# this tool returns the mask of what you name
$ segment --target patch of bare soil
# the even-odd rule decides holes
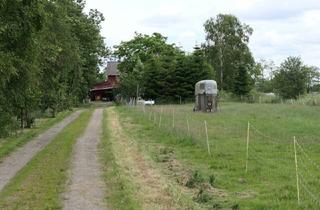
[[[135,193],[135,197],[141,204],[143,209],[149,210],[164,209],[170,210],[171,209],[187,209],[180,205],[171,196],[168,189],[169,189],[168,183],[166,179],[140,151],[135,141],[124,132],[120,124],[117,113],[115,112],[114,108],[108,108],[108,125],[110,126],[111,138],[112,139],[114,152],[117,163],[126,177],[129,177],[134,186],[138,189]]]
[[[79,116],[82,111],[77,111],[72,114],[51,128],[23,146],[19,148],[3,160],[0,164],[0,192],[4,188],[7,183],[14,177],[16,173],[20,170],[40,151],[54,139],[57,135],[60,132],[69,124],[73,121]]]
[[[65,198],[64,205],[64,209],[69,210],[99,210],[106,209],[106,206],[104,202],[104,198],[105,186],[102,177],[102,173],[98,155],[98,147],[102,130],[102,122],[103,110],[100,109],[95,110],[83,136],[78,139],[74,149],[70,178],[64,198]]]

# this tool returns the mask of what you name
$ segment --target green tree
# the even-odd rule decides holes
[[[306,73],[307,77],[307,92],[310,93],[308,92],[312,91],[313,87],[314,86],[318,84],[319,84],[320,72],[318,68],[314,66],[305,66],[304,69]]]
[[[206,21],[204,25],[206,36],[206,42],[205,46],[206,50],[206,55],[209,62],[215,69],[219,89],[223,90],[234,91],[234,85],[237,73],[240,69],[239,68],[242,64],[246,65],[250,76],[254,76],[255,73],[254,68],[254,60],[248,46],[249,38],[253,31],[253,29],[249,26],[240,22],[237,17],[230,15],[220,14],[215,18],[211,18]]]
[[[38,88],[38,78],[37,78],[39,70],[36,60],[37,56],[39,55],[38,34],[43,28],[43,20],[44,15],[41,2],[36,0],[22,1],[15,0],[11,1],[5,1],[2,2],[0,9],[0,23],[1,27],[0,36],[0,47],[1,55],[0,62],[4,67],[8,67],[9,71],[13,71],[15,74],[8,74],[4,86],[5,91],[2,91],[7,104],[5,110],[15,113],[20,113],[19,116],[22,128],[25,126],[30,127],[32,123],[31,111],[36,108],[37,104]],[[6,70],[5,69],[0,71],[2,72]]]
[[[273,72],[274,72],[276,68],[274,62],[272,61],[261,60],[258,62],[256,62],[255,67],[256,75],[258,75],[254,78],[255,88],[258,90],[256,91],[267,93],[274,92],[273,81]]]
[[[296,99],[301,95],[305,94],[307,90],[308,76],[308,74],[304,65],[300,57],[288,57],[281,65],[279,69],[275,74],[274,81],[275,88],[279,95],[282,97],[286,99]]]
[[[92,9],[88,15],[83,12],[84,6],[84,0],[41,1],[37,0],[2,0],[0,4],[0,113],[1,117],[0,124],[0,136],[9,134],[8,129],[15,126],[15,118],[19,118],[21,127],[31,127],[34,116],[34,112],[40,109],[44,110],[51,109],[54,117],[55,112],[83,102],[87,97],[89,89],[99,77],[99,69],[107,53],[102,36],[100,34],[100,24],[104,19],[101,13]]]
[[[175,62],[177,55],[180,54],[180,50],[175,45],[166,43],[167,38],[158,33],[154,33],[150,36],[136,33],[135,37],[131,40],[127,42],[123,42],[118,46],[117,46],[114,54],[121,62],[118,67],[121,73],[121,82],[122,92],[124,96],[136,97],[137,86],[139,89],[140,95],[144,95],[145,98],[149,98],[165,100],[172,97],[170,94],[169,81],[172,76],[172,72],[174,72]]]
[[[173,44],[167,44],[165,37],[158,33],[155,33],[151,36],[138,34],[131,40],[127,42],[122,42],[117,48],[115,55],[122,61],[119,65],[121,73],[121,86],[123,96],[135,97],[137,88],[138,86],[142,97],[156,99],[162,101],[177,101],[181,99],[187,99],[193,97],[195,83],[203,79],[212,79],[214,74],[212,66],[207,63],[203,49],[195,50],[191,55],[187,55]],[[143,68],[137,68],[137,67],[141,61]]]
[[[252,88],[252,80],[249,75],[248,72],[248,70],[245,65],[241,65],[240,64],[239,69],[235,78],[234,87],[233,93],[237,95],[238,96],[247,96]]]
[[[120,87],[120,92],[122,96],[130,98],[131,97],[138,97],[144,94],[144,82],[143,78],[144,72],[144,66],[140,60],[139,58],[137,62],[137,63],[132,72],[125,72],[120,75],[121,86]]]

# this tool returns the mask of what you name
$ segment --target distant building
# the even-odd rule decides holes
[[[117,67],[119,63],[115,61],[110,61],[107,63],[106,74],[106,80],[103,82],[94,85],[94,86],[90,91],[90,97],[91,101],[113,101],[115,96],[114,95],[115,90],[119,87],[119,78],[120,74]]]

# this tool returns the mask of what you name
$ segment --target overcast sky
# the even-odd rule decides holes
[[[86,10],[93,8],[97,9],[104,14],[106,20],[102,26],[102,33],[106,40],[107,45],[111,47],[118,44],[122,41],[130,40],[134,36],[134,32],[150,34],[154,32],[159,32],[168,37],[168,41],[182,46],[184,50],[191,52],[194,44],[204,42],[205,35],[204,31],[203,24],[208,18],[213,17],[220,13],[236,15],[242,22],[250,25],[255,30],[250,40],[250,48],[256,60],[262,59],[271,60],[278,64],[284,60],[287,56],[301,56],[306,64],[320,66],[320,0],[109,0],[105,1],[101,0],[87,0],[87,6]]]

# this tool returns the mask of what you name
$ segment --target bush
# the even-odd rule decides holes
[[[18,128],[18,124],[16,120],[7,112],[1,111],[0,109],[0,138],[3,138],[8,136],[14,131]]]

